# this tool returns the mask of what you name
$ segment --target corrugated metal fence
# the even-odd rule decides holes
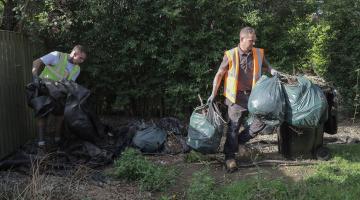
[[[28,107],[26,103],[24,86],[31,81],[31,71],[32,61],[39,56],[40,50],[35,45],[31,44],[27,38],[20,34],[12,32],[0,30],[0,159],[7,155],[24,143],[35,136],[35,122],[32,111]]]

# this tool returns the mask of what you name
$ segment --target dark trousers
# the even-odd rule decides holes
[[[262,121],[255,117],[251,125],[247,127],[239,134],[239,130],[244,120],[248,114],[247,104],[249,95],[241,94],[239,99],[241,103],[232,103],[228,100],[225,102],[228,107],[228,115],[229,119],[226,140],[224,147],[225,159],[235,159],[235,154],[238,150],[238,144],[244,144],[248,141],[253,138],[261,131],[265,128],[265,124]]]

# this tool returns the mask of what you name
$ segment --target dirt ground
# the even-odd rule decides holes
[[[223,165],[223,154],[209,155],[210,161],[206,162],[190,163],[186,163],[184,154],[177,155],[159,155],[145,156],[150,160],[161,165],[167,165],[174,166],[179,169],[180,173],[176,180],[176,184],[172,186],[165,192],[144,192],[140,191],[136,183],[119,180],[108,175],[114,169],[110,166],[96,170],[81,166],[75,169],[66,172],[58,173],[50,173],[44,174],[37,171],[33,171],[25,173],[10,171],[0,171],[0,200],[5,199],[22,199],[23,196],[31,196],[40,199],[77,199],[82,200],[87,199],[91,200],[116,199],[157,199],[163,195],[170,196],[176,199],[185,199],[185,192],[190,183],[192,174],[209,166],[211,174],[215,177],[217,184],[224,185],[234,181],[261,174],[265,178],[277,178],[282,177],[287,181],[292,182],[300,180],[312,173],[312,167],[293,166],[284,164],[274,163],[264,166],[244,166],[250,162],[239,159],[239,165],[245,165],[233,173],[227,173]],[[249,143],[249,146],[257,152],[246,158],[251,161],[256,159],[258,161],[272,159],[285,160],[278,152],[277,141],[277,134],[270,135],[261,135]],[[324,134],[324,141],[325,145],[329,143],[339,143],[345,145],[349,143],[358,143],[360,140],[360,120],[354,123],[350,120],[343,120],[339,125],[338,130],[338,134],[334,135]],[[301,160],[301,162],[307,162],[312,163],[318,161],[310,160]]]

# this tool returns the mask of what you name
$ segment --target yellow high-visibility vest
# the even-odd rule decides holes
[[[228,71],[225,75],[224,86],[224,96],[229,99],[232,103],[235,103],[238,89],[237,90],[239,78],[239,65],[240,61],[239,56],[239,51],[238,47],[236,47],[232,49],[225,52],[225,54],[227,57],[229,63],[229,67]],[[253,70],[252,87],[254,87],[256,82],[261,76],[261,70],[264,58],[264,50],[260,48],[252,48],[253,66]]]
[[[80,71],[80,67],[78,65],[74,65],[71,71],[72,72],[67,72],[66,67],[68,63],[68,57],[69,55],[65,53],[60,52],[59,61],[56,65],[52,66],[46,66],[40,75],[41,78],[50,79],[56,81],[62,80],[63,79],[72,80],[73,76],[74,76]]]

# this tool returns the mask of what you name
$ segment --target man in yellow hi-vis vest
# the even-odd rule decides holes
[[[33,61],[33,66],[32,71],[34,84],[39,86],[40,79],[50,79],[56,81],[66,79],[75,81],[80,73],[80,68],[79,64],[83,63],[86,58],[86,53],[84,47],[81,45],[76,45],[72,50],[70,54],[55,51]],[[63,108],[56,108],[51,112],[55,117],[56,122],[55,127],[56,134],[55,141],[59,140],[62,134],[63,128],[64,112]],[[45,145],[44,135],[46,130],[46,127],[48,116],[37,119],[38,135],[39,139],[38,143],[39,147],[44,147]]]
[[[208,103],[212,102],[216,96],[217,92],[222,80],[224,79],[224,95],[226,99],[225,103],[228,107],[229,123],[226,140],[224,147],[225,158],[225,162],[227,170],[232,171],[237,168],[235,157],[235,152],[239,149],[239,144],[244,144],[258,133],[265,127],[264,123],[257,119],[247,128],[242,131],[238,137],[238,134],[242,121],[248,113],[247,106],[250,93],[252,88],[263,72],[267,72],[273,74],[277,74],[276,70],[272,69],[265,58],[263,49],[258,48],[254,48],[256,40],[256,34],[254,29],[250,27],[246,27],[240,30],[240,42],[238,46],[226,51],[221,64],[214,78],[212,93],[208,100]]]

